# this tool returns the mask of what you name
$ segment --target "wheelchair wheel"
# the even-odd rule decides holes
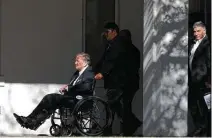
[[[112,119],[112,113],[108,105],[105,101],[98,97],[91,96],[83,99],[76,104],[74,111],[74,116],[77,130],[83,135],[88,136],[101,136],[104,131],[111,123]]]
[[[73,120],[70,113],[69,114],[69,109],[67,108],[60,108],[56,110],[54,110],[56,111],[52,114],[51,119],[52,128],[50,128],[50,134],[53,136],[71,136],[72,134],[72,129],[73,127],[71,126],[71,122],[74,122],[71,120]],[[57,128],[59,128],[60,126],[60,134],[57,134],[58,132]]]
[[[51,135],[54,136],[60,136],[61,134],[61,127],[59,125],[55,124],[56,125],[52,125],[49,130]]]
[[[61,119],[60,110],[58,109],[52,114],[51,119],[51,124],[54,125],[58,125],[56,124],[62,122],[60,121]]]
[[[72,136],[72,132],[73,133],[71,128],[69,127],[65,128],[65,127],[61,129],[61,136]]]

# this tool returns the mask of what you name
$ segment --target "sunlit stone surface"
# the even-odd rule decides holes
[[[35,131],[23,128],[18,124],[13,116],[14,112],[20,115],[26,116],[31,113],[31,112],[37,105],[46,94],[51,93],[58,93],[58,91],[61,86],[62,85],[52,84],[16,84],[12,83],[14,84],[5,84],[5,86],[0,88],[1,93],[0,94],[0,104],[1,108],[0,123],[0,135],[19,136],[36,135],[41,134],[45,134],[49,135],[49,129],[51,125],[49,118],[40,128],[39,128]]]
[[[143,67],[143,98],[144,102],[143,103],[143,122],[143,132],[144,136],[187,136],[187,95],[188,89],[187,84],[188,80],[187,75],[187,50],[188,40],[187,36],[188,32],[187,24],[188,20],[187,14],[188,10],[188,0],[144,0],[144,47],[143,56],[144,60]]]

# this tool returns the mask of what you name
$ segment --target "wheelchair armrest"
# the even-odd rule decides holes
[[[83,98],[84,97],[80,95],[76,95],[76,99],[78,100],[82,100]]]

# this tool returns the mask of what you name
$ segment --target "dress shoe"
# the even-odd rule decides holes
[[[124,133],[121,133],[117,136],[124,136]]]
[[[17,122],[23,127],[27,128],[27,123],[28,121],[26,117],[17,115],[16,113],[13,113],[14,117],[15,117]]]
[[[112,134],[112,127],[108,127],[104,129],[103,136],[111,136]]]
[[[125,124],[124,125],[124,136],[133,136],[133,135],[136,131],[142,124],[142,122],[136,118],[136,120],[129,122]]]
[[[20,116],[15,113],[13,114],[17,121],[22,127],[33,130],[36,130],[40,125],[36,120],[28,117]]]
[[[206,132],[206,129],[202,127],[200,127],[198,128],[191,133],[187,135],[191,137],[200,136],[205,136]]]

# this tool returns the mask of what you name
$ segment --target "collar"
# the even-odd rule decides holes
[[[111,40],[107,42],[110,44],[111,44],[117,40],[118,36],[118,34]]]
[[[87,69],[88,65],[87,65],[80,71],[79,72],[79,76]]]

